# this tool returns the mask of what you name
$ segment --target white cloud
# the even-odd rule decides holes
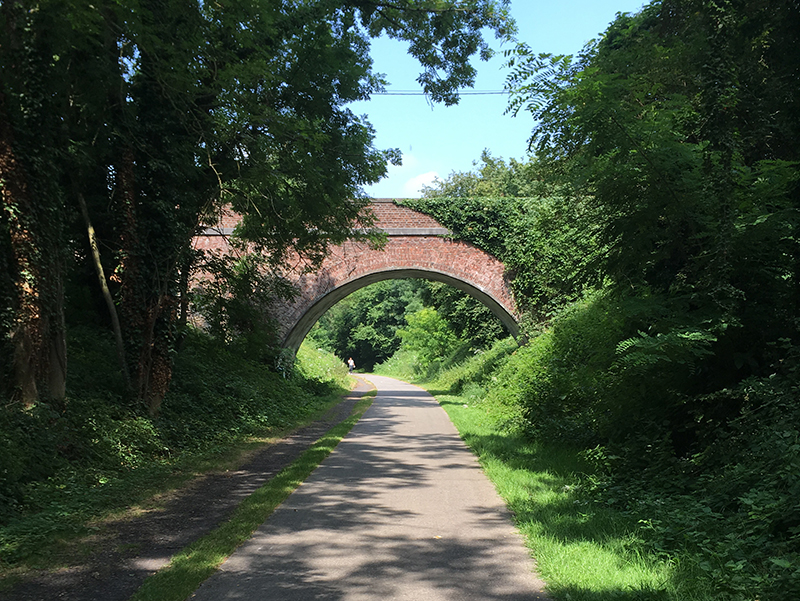
[[[409,152],[403,154],[403,162],[401,166],[389,165],[387,177],[382,181],[367,188],[367,192],[374,198],[412,198],[421,196],[421,189],[423,185],[429,185],[440,175],[435,171],[418,174],[423,163],[415,156]]]
[[[414,177],[405,182],[403,189],[405,196],[409,198],[415,198],[420,197],[422,186],[430,186],[435,180],[439,178],[439,174],[435,171],[430,171]]]
[[[393,168],[398,170],[405,169],[413,169],[419,166],[420,162],[416,156],[410,152],[402,152],[402,167],[398,167],[390,166],[390,170]]]

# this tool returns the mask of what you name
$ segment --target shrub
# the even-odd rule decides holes
[[[113,345],[104,331],[80,327],[70,332],[70,377],[67,402],[58,408],[42,402],[25,411],[16,405],[4,405],[0,411],[0,562],[15,562],[36,551],[39,545],[57,532],[79,532],[85,519],[105,510],[130,503],[183,464],[223,449],[233,441],[296,425],[340,394],[348,374],[340,360],[303,348],[300,353],[300,364],[285,377],[199,332],[190,331],[175,362],[172,385],[157,419],[125,401],[114,366],[100,357],[113,355]]]

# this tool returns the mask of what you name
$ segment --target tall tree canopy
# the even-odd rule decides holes
[[[531,142],[544,171],[571,194],[588,199],[587,209],[599,230],[603,253],[592,265],[618,292],[660,297],[670,304],[674,320],[663,320],[650,333],[705,331],[699,340],[719,337],[719,362],[738,367],[728,372],[728,380],[773,369],[773,346],[780,337],[798,338],[796,317],[800,303],[798,228],[800,144],[800,101],[796,92],[800,73],[800,55],[794,50],[800,40],[800,7],[795,0],[751,1],[663,0],[650,3],[637,15],[619,15],[602,37],[576,57],[535,55],[524,45],[509,55],[513,70],[507,82],[514,94],[511,111],[530,110],[537,121]]]
[[[472,85],[476,71],[469,61],[476,53],[485,59],[491,52],[481,33],[487,28],[503,38],[513,33],[506,0],[402,0],[390,3],[365,0],[252,0],[244,2],[199,2],[195,0],[101,0],[90,4],[76,0],[7,0],[0,8],[0,141],[2,304],[11,308],[2,314],[4,381],[11,382],[8,392],[31,404],[39,395],[63,397],[63,282],[75,254],[95,266],[100,287],[105,288],[110,313],[118,311],[120,351],[137,397],[155,412],[169,383],[178,298],[192,264],[191,237],[225,205],[244,215],[238,234],[277,264],[293,251],[317,261],[328,246],[350,235],[367,200],[362,187],[381,178],[399,153],[373,147],[373,128],[346,105],[368,97],[385,83],[372,69],[368,39],[381,34],[406,41],[423,68],[418,81],[433,101],[457,102],[459,88]],[[59,364],[62,383],[50,378]]]
[[[562,185],[547,181],[542,163],[534,158],[524,162],[511,159],[508,163],[485,150],[471,172],[456,172],[426,188],[422,198],[405,201],[412,207],[432,215],[460,238],[474,244],[502,260],[507,268],[518,305],[535,323],[548,318],[554,311],[579,298],[586,289],[599,283],[592,265],[600,250],[595,236],[596,227],[581,195],[571,193]],[[471,312],[483,311],[476,305]]]

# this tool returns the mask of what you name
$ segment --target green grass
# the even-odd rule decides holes
[[[582,457],[579,449],[559,444],[542,444],[526,438],[519,428],[519,407],[508,394],[498,393],[504,383],[498,381],[505,360],[516,347],[511,341],[503,341],[485,353],[444,369],[427,381],[416,378],[416,383],[428,389],[445,409],[467,445],[476,453],[484,470],[513,514],[516,524],[537,562],[537,571],[545,582],[549,593],[556,601],[697,601],[711,598],[681,585],[680,566],[670,559],[652,554],[640,536],[641,528],[637,521],[611,507],[595,502],[583,487],[592,477],[592,465]],[[383,374],[410,380],[408,358],[400,355],[380,367]]]
[[[301,374],[307,378],[328,381],[346,389],[352,387],[348,369],[342,360],[331,353],[316,349],[305,341],[297,352],[297,366]]]
[[[416,352],[401,349],[383,363],[376,364],[373,370],[375,374],[390,376],[406,381],[413,381],[416,376],[416,371],[415,366],[417,362],[417,356]]]
[[[329,431],[293,463],[260,488],[240,504],[229,521],[173,556],[170,564],[146,580],[142,587],[132,596],[131,601],[183,601],[207,578],[216,571],[219,566],[236,548],[250,537],[255,530],[312,472],[323,459],[327,457],[358,420],[371,403],[374,394],[374,390],[358,403],[351,417]]]
[[[480,404],[470,406],[462,396],[440,395],[436,396],[465,441],[477,455],[485,471],[514,515],[516,523],[536,559],[540,576],[545,580],[549,593],[557,600],[583,601],[630,600],[649,601],[690,598],[678,595],[672,586],[672,565],[644,552],[642,542],[637,535],[638,525],[610,509],[592,504],[583,497],[581,487],[589,467],[573,449],[533,443],[512,432],[497,430],[495,421]]]
[[[74,379],[67,408],[59,414],[42,405],[29,414],[7,412],[0,415],[0,453],[2,463],[19,464],[19,480],[4,483],[0,474],[0,517],[0,591],[9,589],[21,578],[39,571],[72,567],[91,551],[93,538],[104,533],[107,519],[122,519],[163,503],[164,495],[203,473],[237,468],[256,450],[318,417],[336,403],[352,386],[345,366],[333,356],[302,347],[296,372],[289,380],[280,377],[254,362],[245,360],[199,336],[192,336],[176,364],[175,378],[161,418],[151,421],[125,407],[125,400],[109,386],[113,374],[101,371],[109,363],[100,361],[97,354],[107,350],[107,341],[90,330],[77,332],[70,364]],[[2,495],[15,486],[14,497]],[[3,448],[3,440],[14,443]]]

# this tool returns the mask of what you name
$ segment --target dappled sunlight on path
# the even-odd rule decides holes
[[[195,594],[194,600],[240,599],[322,599],[354,601],[379,598],[441,600],[543,600],[542,583],[533,576],[533,563],[512,525],[508,511],[439,405],[423,390],[385,377],[367,376],[378,388],[378,397],[359,423],[312,475],[222,567]]]

